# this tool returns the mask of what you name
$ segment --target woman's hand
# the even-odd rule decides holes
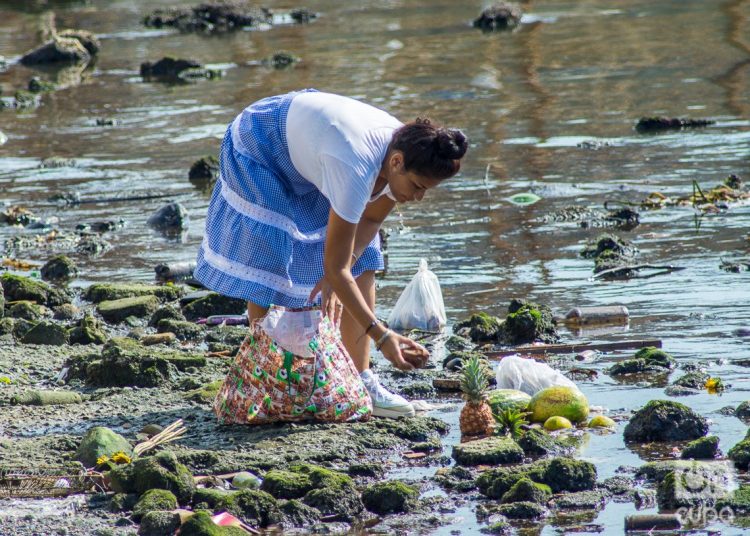
[[[408,338],[391,331],[391,332],[380,348],[380,350],[387,359],[399,370],[410,370],[423,367],[427,362],[429,358],[429,353],[423,346]]]
[[[324,277],[316,284],[307,300],[311,303],[314,301],[317,295],[321,293],[321,309],[323,313],[333,321],[336,326],[340,323],[343,306],[330,285]]]

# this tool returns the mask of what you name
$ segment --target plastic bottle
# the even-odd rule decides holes
[[[623,306],[601,306],[599,307],[577,307],[570,310],[566,315],[564,319],[565,324],[576,326],[597,325],[611,324],[618,325],[627,324],[629,319],[629,313],[627,307]]]

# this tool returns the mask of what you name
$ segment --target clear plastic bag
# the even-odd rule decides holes
[[[524,358],[517,356],[507,356],[502,359],[496,368],[497,389],[513,389],[522,391],[532,396],[545,388],[553,386],[565,386],[578,389],[575,383],[545,363],[541,363],[529,358]]]
[[[260,323],[262,329],[283,348],[299,356],[308,358],[314,356],[309,344],[318,331],[322,317],[320,309],[312,309],[300,311],[289,311],[280,307],[271,307]]]
[[[389,327],[400,330],[419,329],[434,331],[439,331],[446,325],[446,314],[439,282],[436,275],[428,269],[427,261],[421,258],[418,271],[401,294],[388,318]]]

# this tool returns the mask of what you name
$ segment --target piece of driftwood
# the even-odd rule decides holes
[[[639,515],[632,515],[625,518],[625,532],[640,531],[651,533],[652,531],[673,530],[681,529],[681,522],[678,514],[643,514]]]
[[[627,276],[628,272],[644,269],[658,270],[657,273],[646,276],[638,276],[641,278],[647,278],[663,274],[684,270],[686,268],[669,265],[637,264],[639,265],[631,265],[621,266],[604,270],[595,274],[590,278],[593,280],[600,279],[606,277],[610,277]]]
[[[489,358],[501,358],[506,356],[518,354],[537,355],[568,353],[579,352],[587,350],[609,351],[625,349],[637,349],[651,346],[658,348],[662,348],[662,341],[658,339],[647,339],[645,340],[637,340],[597,343],[554,344],[546,344],[519,346],[506,350],[488,351],[483,353]]]

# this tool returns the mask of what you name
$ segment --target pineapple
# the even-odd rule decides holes
[[[460,414],[460,428],[462,435],[488,435],[492,433],[495,421],[490,407],[486,401],[486,393],[488,386],[488,368],[485,361],[474,355],[464,362],[462,372],[461,387],[466,403]]]

